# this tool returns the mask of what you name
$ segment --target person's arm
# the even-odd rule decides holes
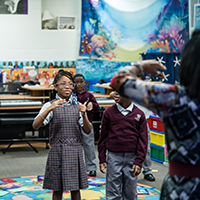
[[[146,107],[156,113],[162,117],[164,116],[175,103],[178,92],[178,87],[173,85],[162,83],[149,82],[138,80],[135,74],[127,70],[127,69],[123,71],[123,67],[120,72],[113,76],[110,86],[120,93],[120,95],[123,96],[130,98],[133,101],[145,107]],[[155,68],[157,71],[157,65],[153,65],[153,70],[149,69],[152,65],[145,65],[145,70],[149,72],[155,73]],[[135,70],[136,71],[140,69],[137,67],[131,66],[131,70]]]
[[[105,173],[106,167],[107,169],[106,162],[106,141],[108,137],[109,127],[110,122],[109,117],[106,111],[106,109],[103,113],[101,125],[101,129],[98,143],[98,154],[100,167],[100,171],[103,173]]]
[[[141,172],[142,164],[145,159],[147,151],[148,143],[148,136],[147,123],[144,113],[140,119],[139,127],[138,130],[139,134],[137,142],[137,151],[135,160],[132,167],[133,174],[134,176],[138,176]]]

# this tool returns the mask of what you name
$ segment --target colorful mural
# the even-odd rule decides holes
[[[181,52],[182,48],[189,37],[188,14],[188,0],[146,0],[140,1],[118,0],[82,0],[82,11],[81,34],[80,50],[79,55],[85,57],[113,61],[129,62],[141,59],[140,53],[148,52],[158,52],[163,53]]]
[[[89,82],[89,90],[91,91],[102,92],[103,94],[104,90],[103,88],[93,87],[94,84],[97,84],[100,79],[104,79],[105,82],[110,82],[110,80],[114,74],[118,71],[120,67],[123,67],[127,65],[130,65],[130,62],[119,62],[107,61],[95,59],[80,59],[76,60],[76,62],[77,66],[76,67],[76,73],[80,73],[83,74],[87,82]]]

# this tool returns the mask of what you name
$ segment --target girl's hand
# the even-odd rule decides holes
[[[81,112],[82,116],[84,116],[86,111],[86,103],[88,102],[83,103],[85,104],[79,104],[79,111]]]
[[[87,112],[88,111],[91,111],[93,109],[93,105],[92,102],[89,102],[86,107]]]
[[[57,100],[52,103],[50,107],[49,107],[51,111],[58,107],[63,107],[63,105],[62,104],[67,100],[63,99],[61,100]]]

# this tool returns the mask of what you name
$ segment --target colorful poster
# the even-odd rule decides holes
[[[82,11],[81,32],[80,49],[79,56],[88,57],[97,59],[113,61],[129,62],[141,59],[140,54],[146,52],[162,52],[166,53],[181,52],[185,43],[189,38],[188,13],[188,0],[144,0],[140,1],[120,0],[82,0]]]
[[[28,14],[28,0],[0,0],[0,14]]]

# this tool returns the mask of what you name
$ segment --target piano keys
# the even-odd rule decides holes
[[[0,107],[9,107],[24,106],[41,106],[43,105],[42,101],[35,100],[31,100],[25,99],[23,100],[1,100],[0,103]]]

